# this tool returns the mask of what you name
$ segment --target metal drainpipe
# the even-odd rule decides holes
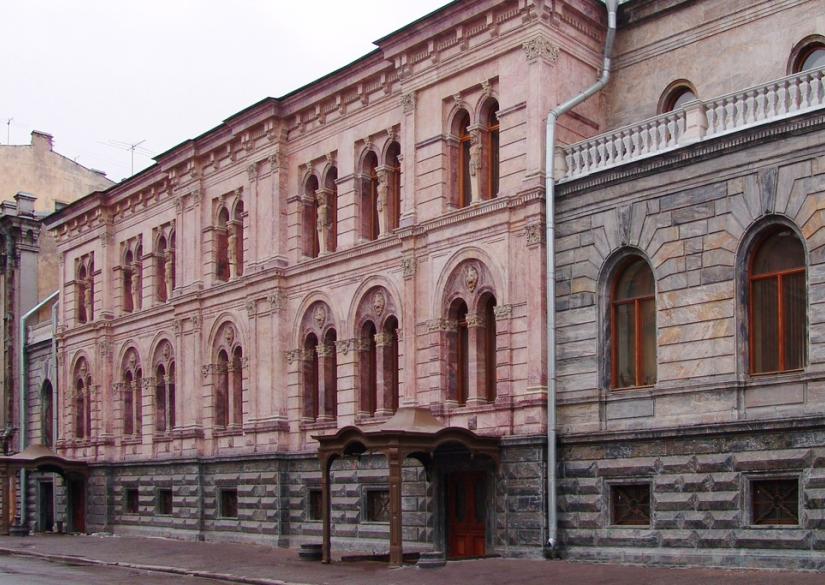
[[[28,375],[26,367],[26,324],[28,319],[53,300],[59,296],[59,291],[55,291],[23,315],[20,319],[19,337],[20,341],[19,368],[19,381],[18,389],[20,396],[19,400],[20,424],[20,452],[26,448],[27,426],[26,398],[28,391]],[[27,481],[27,473],[24,467],[20,469],[20,525],[25,527],[27,520],[27,495],[26,491]]]
[[[56,443],[58,439],[58,416],[59,411],[58,398],[58,376],[57,353],[58,313],[60,303],[59,298],[52,306],[52,346],[51,350],[52,356],[52,370],[51,374],[52,390],[52,421],[50,421],[52,426],[52,447],[56,452]],[[58,507],[58,493],[53,482],[52,498],[53,524],[52,529],[56,524],[57,518],[56,514]]]
[[[550,111],[546,118],[545,189],[546,259],[547,275],[546,295],[547,323],[548,402],[547,407],[547,455],[548,491],[547,497],[548,513],[548,536],[545,548],[547,556],[555,556],[557,543],[556,476],[556,364],[555,337],[555,261],[554,228],[555,212],[554,189],[555,185],[553,173],[554,168],[555,129],[558,118],[599,91],[607,84],[610,74],[612,49],[615,36],[618,0],[606,0],[608,24],[604,50],[604,61],[601,76],[596,83],[581,93]]]

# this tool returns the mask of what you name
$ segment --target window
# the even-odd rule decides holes
[[[470,168],[471,162],[472,136],[469,129],[470,123],[470,116],[466,111],[462,111],[457,117],[457,125],[459,144],[457,172],[457,196],[456,203],[457,207],[462,208],[467,206],[471,203],[472,197],[471,174]]]
[[[499,150],[499,130],[500,126],[498,117],[499,107],[497,102],[494,99],[487,107],[487,142],[486,146],[487,154],[487,165],[486,184],[487,198],[491,199],[496,197],[499,191],[499,167],[500,163]]]
[[[825,38],[817,35],[804,39],[798,44],[792,53],[791,62],[791,71],[788,73],[799,73],[825,67]]]
[[[127,488],[125,496],[125,512],[129,514],[139,514],[139,490],[136,488]]]
[[[367,240],[376,240],[379,235],[378,184],[378,160],[375,152],[368,152],[364,158],[362,170],[362,190],[361,203],[362,237]]]
[[[670,84],[663,93],[659,103],[658,110],[660,114],[669,112],[683,108],[688,103],[698,99],[696,91],[691,83],[685,80],[679,80]]]
[[[223,518],[238,518],[238,498],[237,489],[221,489],[219,493],[219,516]]]
[[[74,430],[76,439],[88,439],[91,433],[91,394],[92,380],[87,363],[85,358],[81,358],[75,366],[74,381],[75,394],[74,403],[75,408],[74,417]]]
[[[483,387],[479,387],[479,396],[489,402],[495,401],[497,393],[496,364],[496,324],[494,311],[496,304],[495,296],[486,293],[479,304],[479,315],[481,319],[480,327],[478,331],[480,352],[478,357],[482,362],[479,369],[483,376],[478,376]]]
[[[233,357],[231,366],[232,394],[231,407],[232,405],[232,423],[239,426],[242,425],[242,417],[243,413],[242,409],[243,397],[243,355],[241,346],[236,346],[233,351]]]
[[[751,484],[751,520],[753,525],[799,525],[799,508],[798,479],[789,479],[753,480]]]
[[[386,201],[382,202],[383,211],[387,219],[384,223],[388,232],[399,228],[400,218],[400,199],[401,177],[400,146],[397,142],[393,141],[387,150],[384,177],[386,184]]]
[[[398,321],[393,315],[386,319],[384,326],[382,340],[383,346],[382,350],[383,356],[382,364],[384,388],[384,403],[383,407],[393,413],[397,410],[399,401],[399,378],[398,374],[399,362],[398,327]]]
[[[307,180],[304,186],[303,211],[303,231],[302,244],[304,256],[311,258],[317,257],[320,252],[319,236],[317,227],[318,219],[318,180],[314,175],[310,175]]]
[[[159,302],[166,302],[171,294],[175,286],[175,238],[174,233],[171,233],[168,242],[166,237],[161,235],[157,242],[156,261],[156,297]]]
[[[229,232],[229,240],[230,274],[231,277],[241,277],[244,273],[244,202],[240,198],[236,203]]]
[[[806,291],[805,254],[801,241],[789,228],[779,228],[771,231],[757,243],[750,261],[749,281],[750,358],[751,373],[758,374],[803,369],[805,360],[806,340],[806,312],[807,298]]]
[[[142,417],[142,374],[139,357],[134,349],[130,349],[125,355],[122,364],[122,378],[121,389],[123,397],[123,434],[127,436],[137,436],[141,435]]]
[[[385,489],[368,489],[366,492],[366,512],[365,516],[367,522],[389,522],[390,518],[390,505],[389,490]]]
[[[650,492],[650,484],[616,484],[610,486],[612,525],[645,526],[650,525],[651,515]]]
[[[173,503],[172,490],[167,488],[157,489],[157,495],[156,510],[158,515],[171,515],[173,511]]]
[[[656,383],[656,336],[654,286],[653,273],[645,260],[637,256],[631,256],[620,265],[614,281],[611,308],[612,388],[623,388],[649,386]]]
[[[337,183],[338,173],[337,168],[333,166],[327,172],[325,181],[323,194],[319,194],[319,202],[317,224],[320,231],[320,239],[323,240],[321,248],[328,252],[335,252],[337,248]]]
[[[53,387],[50,381],[46,380],[43,384],[41,390],[41,441],[44,446],[52,448],[54,436],[53,432],[54,428],[53,391]]]
[[[93,313],[94,299],[94,263],[93,254],[88,254],[76,260],[75,293],[75,299],[77,320],[80,324],[92,321],[94,317]]]
[[[224,281],[228,281],[230,277],[229,254],[228,247],[229,211],[222,205],[218,212],[217,221],[217,225],[215,229],[215,259],[216,263],[215,270],[215,275],[218,280]]]
[[[318,521],[322,520],[322,491],[319,489],[310,489],[308,493],[307,520],[314,521]]]
[[[317,420],[318,415],[318,395],[319,367],[317,350],[318,342],[316,335],[310,332],[305,339],[304,343],[302,365],[303,369],[304,403],[304,419],[311,421]]]
[[[455,324],[455,329],[448,332],[448,379],[449,397],[456,401],[458,405],[466,404],[469,392],[469,336],[467,320],[468,309],[466,303],[461,299],[456,299],[452,304],[449,314],[450,322]]]

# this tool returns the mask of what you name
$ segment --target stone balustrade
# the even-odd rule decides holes
[[[554,174],[559,182],[572,180],[621,165],[664,153],[693,143],[794,116],[825,107],[825,67],[789,76],[747,89],[704,101],[698,100],[689,103],[684,107],[562,148]]]

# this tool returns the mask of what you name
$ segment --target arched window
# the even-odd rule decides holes
[[[360,411],[364,414],[371,416],[375,414],[378,405],[377,394],[378,375],[377,362],[377,354],[375,338],[376,328],[372,321],[367,321],[362,327],[359,348],[359,362],[361,389],[361,406]]]
[[[623,388],[649,386],[656,383],[656,338],[655,285],[652,270],[645,260],[637,256],[630,256],[619,266],[614,278],[612,291],[611,314],[612,380],[612,388]]]
[[[130,349],[124,357],[122,368],[123,420],[123,433],[127,436],[137,436],[141,435],[142,417],[142,373],[139,359],[134,349]]]
[[[241,277],[244,273],[244,229],[243,225],[244,207],[244,201],[239,199],[236,203],[232,221],[229,232],[230,276],[233,277]]]
[[[368,152],[364,158],[362,170],[362,190],[361,205],[362,227],[362,237],[367,240],[374,240],[378,238],[379,232],[378,191],[378,160],[375,152]]]
[[[455,400],[458,405],[466,404],[469,393],[469,336],[467,319],[468,309],[464,300],[456,299],[452,304],[449,311],[449,317],[451,324],[454,328],[448,332],[448,398]]]
[[[659,113],[667,113],[682,108],[689,102],[698,99],[696,91],[691,83],[685,80],[678,80],[673,82],[667,87],[663,93],[659,103]]]
[[[50,381],[46,379],[43,384],[41,390],[41,441],[44,446],[48,447],[52,447],[54,443],[54,427],[55,423],[54,419],[53,400],[53,387]]]
[[[807,304],[805,258],[805,252],[801,241],[791,229],[783,227],[770,230],[757,242],[750,260],[749,280],[750,284],[749,314],[750,318],[750,373],[758,374],[803,369],[805,362],[807,327],[806,310]]]
[[[223,205],[218,212],[217,225],[215,231],[215,241],[216,279],[223,281],[228,281],[230,277],[229,255],[228,246],[229,211]]]
[[[309,333],[304,340],[302,365],[303,369],[303,416],[305,420],[313,421],[317,419],[318,415],[318,395],[319,369],[317,348],[318,346],[318,339],[314,333]]]
[[[76,439],[88,439],[91,433],[91,391],[92,381],[87,362],[84,358],[80,358],[75,366],[74,374],[73,378],[74,382],[74,430]]]
[[[171,431],[175,426],[175,368],[174,355],[170,342],[164,341],[158,348],[155,359],[155,430],[161,433]]]
[[[497,393],[496,365],[496,324],[494,311],[496,304],[496,298],[491,294],[485,294],[481,299],[479,305],[479,316],[481,320],[479,331],[479,360],[484,362],[479,364],[479,381],[478,396],[489,402],[495,401]]]
[[[387,186],[386,209],[386,219],[387,231],[391,231],[399,228],[400,218],[400,205],[401,175],[400,146],[398,142],[393,141],[388,148],[386,156],[385,169]]]
[[[798,44],[792,53],[791,62],[791,69],[790,73],[799,73],[825,67],[825,37],[815,35],[805,39]]]
[[[337,168],[333,166],[328,170],[325,182],[325,199],[324,203],[326,206],[325,214],[321,214],[320,228],[325,236],[326,242],[326,251],[331,252],[335,252],[337,248],[337,185],[336,183],[338,176]]]
[[[499,168],[500,164],[499,153],[499,129],[500,127],[498,117],[499,107],[497,101],[493,100],[487,107],[487,126],[486,130],[487,134],[487,158],[486,190],[488,199],[495,198],[499,191]]]
[[[304,186],[303,215],[302,248],[304,256],[314,258],[318,256],[320,251],[318,229],[317,231],[318,211],[318,200],[317,196],[318,186],[318,180],[314,175],[310,175],[307,180]]]
[[[471,160],[472,137],[469,129],[470,123],[470,118],[469,113],[465,111],[461,111],[456,117],[455,126],[459,142],[456,173],[456,196],[455,203],[457,207],[462,208],[467,206],[471,203],[472,197],[471,174],[470,170]]]
[[[216,366],[217,372],[217,386],[215,390],[215,427],[224,428],[228,426],[229,404],[229,363],[228,356],[225,350],[221,349],[218,353]]]
[[[386,320],[383,329],[383,354],[382,365],[384,389],[384,408],[394,413],[398,409],[399,399],[399,354],[398,331],[398,320],[393,316],[389,316]]]

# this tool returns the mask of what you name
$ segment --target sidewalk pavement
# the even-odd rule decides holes
[[[801,572],[655,568],[556,561],[494,558],[451,562],[439,569],[420,569],[412,565],[394,569],[376,561],[336,562],[329,565],[299,560],[296,549],[283,549],[253,544],[213,543],[142,537],[41,535],[26,537],[0,537],[0,555],[11,554],[31,556],[59,562],[97,564],[217,579],[252,585],[456,585],[460,584],[485,585],[693,585],[697,584],[744,585],[822,585],[825,579],[822,574]]]

